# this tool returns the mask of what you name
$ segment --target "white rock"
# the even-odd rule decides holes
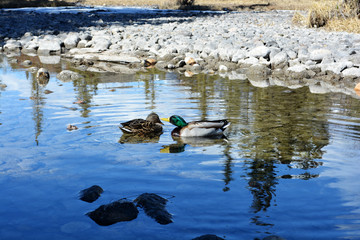
[[[353,76],[360,77],[360,68],[357,68],[354,67],[346,69],[342,72],[343,76]]]
[[[68,35],[64,41],[65,48],[69,49],[74,48],[75,48],[81,39],[80,38],[77,34],[72,34]]]
[[[310,59],[314,61],[321,61],[325,58],[328,58],[332,56],[332,52],[330,50],[326,49],[318,49],[311,51],[310,55]]]
[[[239,63],[244,64],[253,65],[258,63],[259,61],[260,60],[254,57],[248,57],[250,58],[242,59],[240,60]]]
[[[61,42],[53,39],[54,40],[43,40],[39,41],[38,55],[43,55],[56,54],[60,54],[61,52]]]
[[[3,47],[5,51],[18,51],[20,50],[22,46],[20,42],[14,40],[10,40],[3,46],[5,47]]]
[[[80,78],[82,78],[82,76],[78,73],[68,70],[65,70],[61,71],[58,75],[57,73],[57,78],[62,81],[66,82],[67,81],[71,81],[76,80]]]
[[[227,72],[228,71],[228,67],[227,67],[224,65],[220,65],[218,70],[220,71],[218,72]]]
[[[278,66],[282,67],[286,65],[288,61],[288,56],[286,52],[280,52],[274,56],[271,60],[272,61],[270,61],[273,67],[277,67]]]
[[[251,50],[248,54],[248,56],[258,58],[262,57],[264,58],[268,57],[271,51],[268,47],[264,46],[259,46]]]
[[[288,68],[287,70],[289,71],[296,72],[301,72],[306,70],[307,69],[305,65],[301,64],[299,64]]]

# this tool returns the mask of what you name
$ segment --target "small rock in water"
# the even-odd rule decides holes
[[[72,103],[75,104],[82,104],[86,103],[86,102],[82,100],[78,100],[78,101]]]
[[[285,239],[275,235],[273,235],[263,238],[263,240],[285,240]]]
[[[104,226],[108,226],[118,222],[125,221],[130,221],[137,218],[139,212],[133,202],[129,202],[120,200],[110,203],[111,204],[102,205],[94,211],[87,213],[88,216],[99,225]]]
[[[149,58],[151,59],[146,59],[144,63],[145,68],[146,67],[149,67],[154,66],[157,62],[157,60],[155,59]]]
[[[43,68],[40,68],[37,72],[36,78],[38,83],[40,86],[44,86],[48,84],[50,77],[50,75],[47,69]]]
[[[224,240],[224,239],[215,235],[211,234],[207,234],[205,235],[204,235],[197,237],[191,240]]]
[[[44,90],[45,95],[46,94],[50,94],[54,92],[50,90],[49,90]]]
[[[72,130],[76,130],[79,128],[77,126],[69,124],[67,127],[67,130],[72,131]]]
[[[168,200],[157,195],[152,193],[144,193],[137,197],[134,201],[138,204],[136,205],[142,207],[145,211],[146,214],[152,218],[153,218],[159,223],[165,225],[173,222],[172,220],[172,216],[165,208],[166,203]]]
[[[77,80],[83,77],[82,76],[82,75],[76,72],[68,70],[65,70],[61,71],[58,75],[57,73],[57,78],[60,80],[65,82],[70,81]]]
[[[94,185],[90,187],[81,191],[80,194],[80,199],[86,202],[92,203],[100,197],[101,193],[103,193],[103,189],[99,186],[98,185]]]

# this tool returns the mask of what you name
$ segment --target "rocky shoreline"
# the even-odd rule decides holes
[[[103,9],[92,9],[92,11],[66,12],[57,13],[30,11],[13,11],[1,10],[0,23],[0,38],[2,51],[7,55],[20,54],[46,56],[61,56],[66,58],[78,69],[84,71],[109,72],[120,72],[124,73],[138,71],[153,65],[161,70],[178,71],[188,76],[201,73],[222,75],[231,79],[249,79],[252,84],[259,87],[278,85],[294,88],[308,86],[313,93],[340,92],[357,97],[354,87],[360,80],[360,34],[355,34],[340,32],[327,32],[322,30],[302,28],[291,24],[293,11],[245,12],[190,12],[151,10],[147,11],[113,12]]]

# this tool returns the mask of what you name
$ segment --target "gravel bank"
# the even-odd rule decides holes
[[[90,71],[124,72],[138,70],[151,65],[163,70],[179,71],[189,76],[199,73],[214,74],[221,74],[232,79],[249,79],[253,85],[261,87],[272,85],[281,85],[293,88],[308,86],[314,93],[341,92],[356,96],[353,89],[360,80],[360,35],[340,32],[326,32],[321,30],[296,27],[291,24],[293,11],[248,12],[216,13],[149,10],[140,9],[121,12],[113,12],[108,9],[90,9],[90,12],[69,13],[65,11],[58,14],[51,12],[21,11],[1,11],[0,20],[0,38],[2,50],[8,54],[18,53],[44,55],[60,55],[69,59],[78,69]]]

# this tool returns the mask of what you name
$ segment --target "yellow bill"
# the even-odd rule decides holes
[[[170,118],[159,118],[164,121],[170,122]]]

